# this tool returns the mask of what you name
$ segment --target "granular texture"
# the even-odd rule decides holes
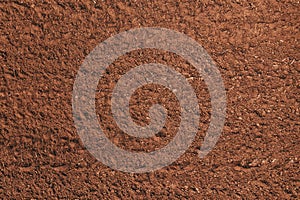
[[[300,149],[300,113],[299,109],[300,89],[299,40],[300,2],[296,0],[253,0],[151,1],[134,1],[68,0],[64,1],[2,0],[0,4],[0,93],[1,97],[0,148],[0,199],[175,199],[299,199],[300,177],[299,163]],[[110,99],[113,88],[120,77],[133,67],[147,63],[156,62],[170,66],[185,76],[198,95],[200,111],[199,131],[193,143],[183,156],[171,165],[154,172],[139,174],[126,173],[113,170],[99,162],[86,150],[77,134],[72,117],[72,91],[77,72],[86,56],[95,48],[97,44],[120,32],[141,27],[161,27],[171,29],[188,35],[204,47],[218,66],[224,82],[227,94],[227,113],[226,122],[221,136],[214,149],[205,157],[200,159],[198,154],[210,121],[211,108],[208,90],[201,76],[191,65],[178,55],[153,49],[144,49],[131,52],[117,59],[108,69],[104,77],[99,82],[96,94],[96,105],[99,122],[105,133],[118,147],[131,151],[152,151],[167,144],[175,136],[180,120],[180,105],[170,90],[157,85],[146,85],[135,92],[130,102],[132,119],[138,124],[145,125],[149,122],[148,110],[153,103],[160,103],[168,109],[168,117],[164,128],[151,139],[137,139],[125,134],[117,127],[110,110]]]

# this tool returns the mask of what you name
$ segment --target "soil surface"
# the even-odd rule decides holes
[[[299,108],[300,92],[300,46],[299,42],[300,2],[296,0],[251,0],[155,1],[130,1],[72,0],[62,1],[0,0],[0,116],[0,199],[7,199],[272,199],[300,199],[300,172],[299,168],[300,150],[300,112]],[[135,122],[142,125],[149,123],[148,110],[153,103],[160,103],[168,109],[168,117],[164,128],[151,139],[137,139],[123,133],[117,126],[111,114],[110,105],[111,92],[119,78],[130,69],[139,65],[152,62],[162,63],[175,69],[187,78],[197,94],[201,115],[197,136],[188,150],[173,164],[156,171],[142,174],[127,173],[114,170],[97,161],[85,148],[77,133],[72,116],[72,91],[77,72],[87,55],[101,42],[117,33],[139,27],[164,27],[184,33],[195,40],[204,47],[216,63],[223,78],[227,94],[227,114],[226,121],[222,134],[215,147],[206,157],[200,159],[198,154],[209,124],[211,107],[207,88],[200,74],[180,56],[167,52],[150,49],[134,51],[120,57],[109,68],[103,79],[99,82],[96,97],[96,105],[99,122],[105,133],[114,144],[129,151],[152,151],[166,145],[176,134],[180,120],[180,105],[172,92],[158,85],[147,85],[137,90],[131,100],[131,115]]]

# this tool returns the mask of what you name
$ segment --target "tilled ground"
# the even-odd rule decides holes
[[[300,191],[299,148],[300,116],[299,105],[300,93],[299,40],[300,2],[296,0],[278,1],[274,0],[190,1],[110,1],[90,0],[81,1],[5,1],[0,1],[0,79],[1,110],[0,145],[0,199],[27,199],[73,199],[77,198],[88,199],[269,199],[298,199]],[[171,92],[157,85],[148,85],[137,90],[131,101],[131,113],[134,120],[143,125],[149,123],[147,110],[154,103],[161,103],[168,109],[169,113],[164,129],[149,140],[132,138],[121,131],[113,120],[110,109],[110,95],[118,79],[131,68],[145,63],[158,62],[172,67],[184,75],[190,82],[197,94],[201,115],[197,137],[187,152],[171,165],[160,170],[142,174],[131,174],[113,170],[99,162],[86,150],[77,134],[72,117],[72,89],[77,72],[84,59],[98,43],[120,32],[139,27],[164,27],[184,33],[194,39],[206,49],[216,63],[222,75],[227,93],[227,118],[222,134],[215,148],[203,159],[199,158],[198,153],[209,124],[211,107],[207,88],[204,81],[192,66],[179,56],[168,52],[150,49],[138,50],[122,56],[112,64],[103,79],[99,82],[96,105],[99,122],[108,137],[119,147],[132,151],[152,151],[167,144],[176,133],[180,119],[180,110],[178,102]]]

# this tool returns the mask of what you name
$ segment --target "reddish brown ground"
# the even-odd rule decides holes
[[[102,199],[275,199],[299,199],[300,175],[299,165],[300,153],[300,117],[299,104],[300,94],[299,39],[300,3],[296,0],[274,1],[248,0],[180,1],[125,1],[114,1],[106,2],[98,0],[74,1],[18,1],[0,1],[0,66],[1,123],[0,132],[0,199],[38,198],[43,199],[65,198]],[[206,158],[200,159],[197,154],[209,123],[210,113],[210,104],[206,86],[201,78],[190,65],[176,55],[155,50],[146,50],[133,52],[118,59],[110,68],[110,72],[99,84],[99,88],[106,88],[105,93],[97,93],[97,104],[99,120],[106,133],[118,146],[132,150],[153,150],[166,144],[176,133],[178,122],[178,103],[169,91],[149,85],[138,91],[132,100],[132,115],[139,124],[147,123],[147,112],[142,110],[155,102],[162,102],[169,110],[169,117],[165,129],[148,141],[134,140],[128,137],[122,137],[111,116],[109,105],[109,92],[122,73],[134,66],[152,61],[170,65],[185,75],[190,81],[198,95],[201,112],[200,130],[193,144],[183,156],[172,165],[151,173],[139,174],[130,174],[112,170],[92,157],[82,144],[74,126],[72,116],[72,89],[76,74],[86,55],[98,44],[114,34],[133,28],[150,26],[170,28],[186,34],[200,43],[217,63],[223,78],[227,92],[228,102],[227,119],[222,135],[214,149]],[[122,66],[124,70],[117,71],[116,66]]]

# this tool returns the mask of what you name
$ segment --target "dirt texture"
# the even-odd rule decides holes
[[[74,0],[58,1],[0,0],[0,7],[0,158],[0,199],[300,199],[300,172],[299,168],[300,150],[300,109],[300,43],[300,2],[296,0],[253,0],[151,1],[128,1]],[[96,97],[96,105],[99,122],[105,133],[114,144],[129,151],[152,151],[166,145],[176,133],[180,119],[180,105],[172,92],[158,85],[147,85],[137,90],[131,100],[131,114],[135,122],[141,125],[149,123],[148,110],[153,103],[160,103],[168,109],[168,117],[164,128],[151,139],[137,139],[123,133],[117,126],[111,114],[110,105],[111,93],[119,78],[130,69],[141,64],[156,62],[170,66],[185,76],[197,94],[201,115],[199,130],[193,143],[183,156],[171,165],[156,171],[142,174],[127,173],[114,170],[97,161],[85,148],[77,134],[72,115],[72,91],[77,72],[86,57],[99,43],[120,32],[140,27],[159,27],[168,28],[186,34],[204,47],[216,63],[223,78],[227,94],[227,114],[226,121],[222,134],[215,147],[206,157],[200,159],[198,154],[210,121],[211,108],[208,91],[203,79],[191,65],[178,55],[153,49],[146,49],[131,52],[117,59],[109,68],[103,79],[99,82]]]

